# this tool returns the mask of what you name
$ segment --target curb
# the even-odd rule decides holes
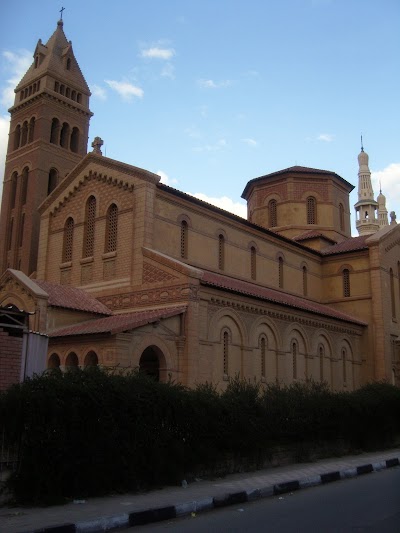
[[[23,532],[26,533],[101,533],[119,528],[130,527],[163,521],[220,508],[258,500],[269,497],[276,496],[315,486],[364,475],[370,473],[379,471],[400,465],[399,457],[394,457],[381,462],[365,464],[349,469],[325,473],[308,478],[280,483],[265,487],[236,492],[181,504],[149,509],[105,517],[101,517],[97,519],[57,525]]]

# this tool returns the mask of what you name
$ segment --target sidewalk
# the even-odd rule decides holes
[[[237,504],[342,479],[348,478],[400,465],[400,448],[390,450],[323,460],[311,463],[298,464],[239,474],[230,475],[220,479],[199,481],[190,484],[186,487],[169,487],[141,494],[128,494],[97,498],[91,498],[81,503],[73,503],[45,508],[0,508],[0,533],[93,533],[102,532],[116,528],[143,524],[204,511],[214,508],[232,504]]]

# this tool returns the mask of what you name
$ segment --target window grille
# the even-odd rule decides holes
[[[117,245],[118,223],[118,209],[115,204],[111,204],[107,211],[106,224],[106,239],[105,252],[113,252],[117,250]]]

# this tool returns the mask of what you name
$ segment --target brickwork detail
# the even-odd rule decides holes
[[[302,182],[301,182],[294,183],[293,196],[293,200],[303,200],[305,194],[311,191],[315,194],[319,195],[322,200],[326,202],[329,200],[329,193],[330,185],[327,183]]]
[[[143,283],[155,283],[169,281],[174,279],[178,279],[177,277],[153,265],[148,263],[144,263],[143,268],[143,274],[142,279]]]
[[[177,286],[127,293],[111,296],[99,297],[98,300],[112,310],[130,309],[140,307],[148,307],[152,305],[162,304],[186,301],[198,301],[198,285],[184,285]]]
[[[70,285],[71,283],[71,268],[66,268],[68,269],[62,269],[60,273],[60,284],[63,285]]]
[[[0,328],[0,391],[4,391],[13,384],[19,382],[21,366],[22,346],[23,338],[10,336],[7,332]]]
[[[104,280],[109,280],[114,278],[115,276],[116,267],[115,262],[115,258],[111,260],[105,261],[103,265],[103,276]]]
[[[83,265],[81,269],[81,281],[82,285],[89,283],[92,281],[93,273],[93,269],[91,264],[87,265]]]

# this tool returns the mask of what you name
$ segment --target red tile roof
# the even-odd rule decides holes
[[[321,238],[331,242],[335,244],[338,242],[320,232],[313,230],[311,230],[300,235],[293,237],[293,241],[299,242],[315,238]]]
[[[213,286],[230,291],[248,295],[254,297],[271,302],[294,308],[300,309],[311,313],[361,325],[367,325],[367,324],[351,316],[336,310],[326,305],[317,303],[301,297],[290,295],[286,293],[233,278],[205,270],[201,283],[206,285]]]
[[[311,174],[329,176],[329,175],[339,180],[348,187],[350,193],[355,187],[343,178],[334,172],[325,170],[299,166],[293,166],[288,168],[284,169],[265,175],[255,178],[251,179],[246,185],[241,196],[246,199],[250,188],[253,184],[259,181],[271,178],[285,174]]]
[[[61,285],[41,280],[33,280],[37,285],[49,295],[48,304],[52,306],[77,310],[105,315],[111,315],[112,311],[95,298],[85,291],[80,289],[65,285]]]
[[[354,251],[368,249],[366,242],[366,239],[371,235],[361,235],[363,236],[353,237],[334,245],[323,249],[320,253],[325,256],[328,255],[336,254]]]
[[[50,333],[49,337],[60,337],[76,335],[83,335],[103,333],[108,333],[112,335],[137,328],[147,324],[156,322],[161,319],[172,317],[185,312],[187,308],[186,306],[180,306],[178,307],[171,307],[159,309],[155,309],[111,316],[92,320],[59,329]]]

